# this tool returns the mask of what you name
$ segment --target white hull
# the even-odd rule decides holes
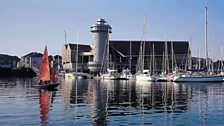
[[[120,78],[124,80],[135,80],[136,79],[134,75],[121,75]]]
[[[124,79],[128,80],[125,78],[121,78],[121,74],[118,73],[117,70],[111,69],[107,69],[107,73],[101,74],[100,78],[101,76],[101,79],[112,80],[120,80]]]
[[[92,77],[90,75],[86,73],[77,72],[73,72],[71,73],[65,73],[65,79],[87,79]]]
[[[125,80],[131,80],[135,79],[135,78],[134,74],[133,76],[130,70],[129,69],[126,69],[122,70],[122,73],[120,77]]]
[[[144,74],[139,74],[137,75],[136,76],[136,80],[141,81],[157,81],[157,77]]]
[[[175,82],[223,82],[224,78],[224,76],[216,75],[212,76],[212,75],[210,76],[175,76],[173,80]]]
[[[122,78],[117,77],[113,77],[103,76],[102,79],[109,80],[120,80]]]
[[[157,81],[162,81],[169,82],[173,81],[173,76],[159,76]]]
[[[117,80],[121,79],[119,75],[112,75],[108,73],[109,74],[102,74],[101,77],[102,79],[111,80]]]

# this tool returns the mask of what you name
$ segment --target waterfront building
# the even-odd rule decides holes
[[[55,58],[51,55],[48,56],[49,63],[53,63],[54,59]]]
[[[56,55],[52,58],[54,58],[54,60],[53,64],[54,68],[57,68],[57,70],[61,70],[62,66],[62,57],[60,55]]]
[[[78,56],[78,67],[78,71],[88,71],[92,73],[97,73],[101,71],[102,64],[106,58],[108,58],[115,69],[119,69],[120,71],[124,68],[130,67],[130,61],[131,63],[131,71],[134,72],[136,71],[136,67],[138,63],[141,41],[125,40],[109,40],[109,34],[112,33],[112,29],[110,25],[103,19],[98,19],[97,23],[91,26],[90,29],[94,36],[93,45],[86,45],[78,44],[78,55],[76,53],[77,44],[64,44],[62,51],[62,58],[63,68],[67,70],[74,71],[76,66],[76,56]],[[175,69],[177,67],[182,69],[186,68],[186,65],[189,54],[190,54],[189,43],[188,41],[145,41],[145,57],[144,55],[145,63],[145,68],[152,69],[152,55],[153,53],[155,58],[156,66],[155,71],[162,72],[164,64],[164,59],[166,59],[166,64],[169,70]],[[106,47],[109,43],[109,56],[105,57]],[[154,44],[154,53],[152,48]]]
[[[54,64],[59,65],[63,64],[62,63],[62,57],[60,55],[56,55],[52,58],[54,58]]]
[[[75,71],[76,63],[77,63],[76,60],[76,56],[78,56],[78,67],[79,71],[83,71],[87,70],[88,72],[88,68],[86,68],[87,64],[85,66],[84,64],[91,60],[91,57],[85,56],[86,57],[81,56],[81,53],[86,52],[92,51],[91,50],[91,49],[90,45],[76,44],[72,44],[68,43],[70,44],[64,44],[62,51],[62,59],[63,69],[67,71]],[[77,52],[77,46],[78,48],[78,55]]]
[[[35,68],[39,69],[41,64],[42,56],[42,54],[40,53],[34,52],[32,52],[26,55],[21,57],[21,60],[18,65],[19,67],[32,68],[37,69]]]
[[[21,60],[16,56],[12,56],[4,54],[0,54],[0,69],[10,69],[18,67],[17,66],[17,63]]]

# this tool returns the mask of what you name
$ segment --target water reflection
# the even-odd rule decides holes
[[[221,107],[220,110],[223,110],[223,100],[219,101],[217,105],[213,99],[222,99],[224,94],[223,85],[211,84],[210,85],[204,84],[191,84],[164,82],[148,82],[108,80],[75,80],[62,83],[62,105],[64,108],[69,110],[70,114],[66,118],[70,120],[74,120],[76,122],[81,122],[85,119],[87,123],[85,124],[102,125],[146,125],[150,124],[161,125],[170,125],[193,124],[197,121],[197,124],[208,124],[209,109],[213,110],[222,115],[216,108],[209,108],[209,103],[216,107]],[[181,119],[178,123],[177,119]],[[217,92],[213,92],[214,89]]]
[[[195,122],[198,122],[198,125],[202,125],[200,124],[207,125],[213,125],[215,121],[216,122],[219,124],[223,124],[223,121],[217,121],[220,115],[223,115],[223,113],[219,113],[224,110],[223,106],[224,102],[223,103],[224,89],[224,85],[221,83],[174,83],[174,85],[176,85],[180,86],[184,88],[190,89],[192,93],[191,100],[189,101],[191,104],[190,108],[188,109],[194,110],[194,114],[196,114],[192,116],[195,117]]]
[[[68,81],[63,81],[61,88],[62,92],[61,94],[62,98],[61,98],[62,100],[62,104],[63,108],[70,108],[71,107],[71,103],[70,100],[71,94],[73,83],[73,81],[69,80],[70,81],[66,80]]]
[[[105,86],[101,80],[91,80],[90,83],[88,87],[88,92],[89,102],[91,105],[91,117],[94,125],[106,125],[107,123],[107,117],[108,113],[107,112],[108,94],[106,84]],[[102,82],[102,86],[101,84]]]
[[[220,83],[210,83],[206,84],[200,83],[169,83],[128,81],[92,80],[80,80],[66,81],[62,80],[62,84],[57,91],[57,97],[55,91],[42,91],[40,92],[32,86],[37,82],[37,78],[0,78],[0,99],[1,103],[0,112],[0,124],[3,125],[80,125],[150,125],[148,124],[158,125],[223,125],[224,107],[224,84]],[[28,107],[30,111],[26,111]]]
[[[41,125],[45,125],[48,123],[47,119],[48,121],[48,116],[50,109],[52,103],[53,105],[54,98],[56,94],[56,91],[52,91],[40,90],[38,93],[40,108],[40,112],[41,116],[40,117],[41,121]]]

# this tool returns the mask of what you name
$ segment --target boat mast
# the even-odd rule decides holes
[[[58,53],[58,58],[57,63],[58,67],[57,74],[58,74],[60,69],[59,58],[59,50]]]
[[[66,31],[64,30],[65,44],[65,50],[66,51],[61,53],[63,54],[64,52],[65,57],[65,69],[67,69],[67,63],[68,61],[67,56],[68,52],[67,48],[66,44],[67,46],[67,40]]]
[[[153,55],[152,60],[153,64],[152,62],[153,67],[152,70],[152,75],[155,75],[155,56],[154,43],[153,42],[153,47],[152,51],[153,49],[152,55]]]
[[[166,57],[166,69],[167,73],[166,71],[167,75],[170,71],[169,66],[169,59],[168,46],[168,41],[166,41],[166,53],[165,51],[166,55],[165,53]]]
[[[198,58],[199,56],[198,61],[198,68],[200,71],[201,67],[201,60],[200,56],[201,58],[200,51],[200,46],[198,50],[198,56],[199,54]]]
[[[171,61],[171,65],[172,63],[171,70],[172,68],[171,72],[175,71],[174,70],[173,66],[174,68],[174,52],[173,45],[173,41],[171,41],[171,58],[172,56]]]
[[[78,40],[79,42],[78,33],[78,29],[77,32],[77,40],[76,53],[76,74],[78,71]]]
[[[167,45],[167,39],[165,42],[165,46],[164,59],[164,70],[167,75],[168,73],[167,69],[168,71],[168,69],[167,65],[168,67],[168,62],[167,64],[168,60],[168,56]]]
[[[206,67],[210,66],[208,64],[208,36],[207,38],[208,31],[207,33],[208,28],[207,24],[208,24],[207,16],[208,14],[207,9],[208,9],[206,5],[205,10],[205,44],[206,48],[205,46],[205,51],[206,55],[205,53],[206,57]]]
[[[163,50],[163,54],[162,67],[162,72],[165,72],[165,54]]]
[[[132,48],[131,50],[132,44],[131,40],[130,42],[130,51],[129,49],[130,53],[129,64],[129,68],[131,71],[131,67],[132,63],[131,65],[132,56],[131,58],[132,52],[131,54]]]
[[[220,72],[223,72],[223,68],[222,55],[221,55],[223,51],[222,52],[222,48],[221,46],[220,55]]]
[[[64,30],[65,43],[66,44],[67,44],[67,40],[66,31]]]
[[[186,68],[191,69],[192,69],[192,59],[191,52],[190,48],[192,47],[192,40],[190,40],[190,44],[188,48],[188,67]]]
[[[143,33],[143,37],[142,38],[143,42],[142,45],[143,43],[142,50],[142,65],[141,63],[142,69],[141,70],[145,69],[144,68],[144,66],[145,62],[144,64],[145,60],[144,62],[145,52],[145,40],[147,32],[147,28],[146,17],[144,17],[144,24]]]
[[[110,61],[109,48],[109,30],[108,28],[107,38],[106,39],[107,43],[107,47],[106,60],[106,69],[110,69]]]

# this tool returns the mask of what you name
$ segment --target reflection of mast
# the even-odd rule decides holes
[[[154,88],[154,84],[151,84],[149,88],[149,94],[150,100],[151,110],[153,110],[154,104],[154,93],[155,89]]]
[[[208,92],[205,92],[206,97],[205,98],[205,106],[204,119],[203,117],[204,122],[204,126],[208,125],[207,124],[206,122],[207,120],[208,106]]]
[[[105,117],[108,117],[109,116],[108,113],[109,100],[110,92],[109,93],[110,86],[111,85],[107,84],[106,97],[105,110]]]
[[[198,101],[198,117],[202,116],[201,115],[201,102],[200,104],[201,100],[201,92],[199,87]]]
[[[167,120],[167,105],[168,107],[167,100],[167,84],[166,82],[164,86],[163,84],[161,88],[163,89],[161,89],[162,93],[162,103],[164,110],[165,116],[165,120]]]
[[[62,87],[61,94],[62,98],[61,96],[62,102],[62,106],[65,108],[70,108],[71,106],[71,95],[72,85],[73,81],[67,80],[63,82]]]
[[[75,106],[76,104],[75,111],[75,121],[77,121],[77,113],[78,103],[77,98],[78,100],[78,96],[77,83],[77,79],[75,79],[75,87],[76,85],[75,89],[76,87],[75,92],[76,96],[75,97]]]
[[[206,125],[207,121],[208,105],[208,88],[206,86],[202,86],[202,89],[201,86],[199,86],[198,93],[199,91],[198,98],[198,103],[197,101],[198,105],[198,118],[200,122],[200,123],[204,123],[205,126],[207,125],[207,123]]]
[[[175,104],[174,98],[175,99],[175,89],[174,89],[174,84],[171,85],[171,106],[170,106],[170,110],[171,110],[170,118],[172,123],[173,118],[173,114],[174,114],[173,108],[174,108],[174,104]],[[172,68],[172,71],[173,71],[173,68]],[[173,50],[173,49],[172,49]],[[173,51],[172,52],[173,52]],[[173,57],[173,56],[172,56]],[[173,59],[173,58],[172,59]]]
[[[139,115],[141,120],[140,124],[143,125],[144,123],[144,99],[143,92],[145,91],[143,91],[146,85],[146,83],[142,81],[137,83],[139,84],[139,87],[136,86],[136,89],[139,94],[138,93],[139,98],[137,99],[139,106],[138,107],[139,111]]]
[[[131,85],[130,81],[126,81],[126,83],[129,82],[128,85],[129,89],[128,87],[129,91],[129,106],[130,116],[132,113],[131,112],[132,104],[131,95],[132,97],[131,93],[132,95],[131,89]]]

